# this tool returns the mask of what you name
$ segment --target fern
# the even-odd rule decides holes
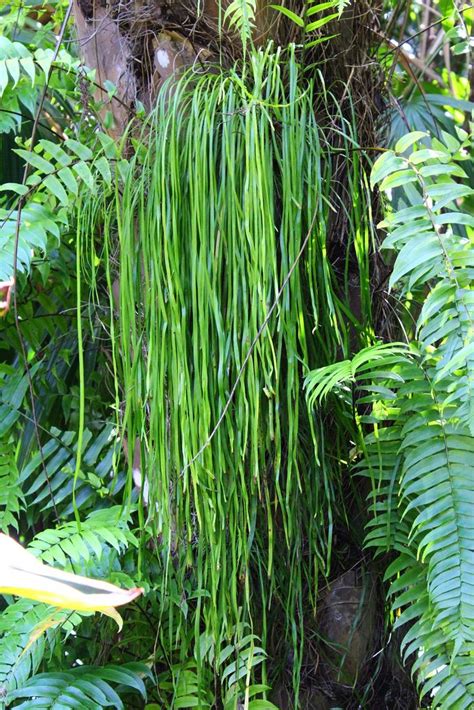
[[[7,112],[2,115],[0,122],[0,133],[18,130],[21,126],[22,119],[19,102],[24,106],[29,114],[34,114],[36,101],[39,95],[39,90],[47,81],[51,83],[50,73],[52,68],[58,68],[65,74],[78,69],[80,62],[64,49],[60,50],[57,56],[51,47],[39,47],[32,51],[21,42],[12,41],[5,36],[0,36],[0,97],[2,101],[2,107]]]
[[[257,7],[256,0],[232,0],[224,14],[224,22],[227,22],[229,28],[235,28],[239,34],[245,51],[246,47],[252,38],[252,34],[255,28],[255,18]]]
[[[146,664],[130,663],[119,666],[111,665],[102,667],[80,666],[62,673],[40,673],[29,680],[19,689],[10,691],[7,697],[7,703],[13,707],[35,710],[39,707],[59,710],[65,708],[87,708],[91,710],[111,707],[121,710],[125,707],[119,693],[137,692],[145,701],[147,696],[143,677],[154,678]],[[16,704],[16,700],[23,700],[22,704]]]
[[[58,511],[67,516],[73,512],[71,494],[74,487],[74,475],[77,446],[77,433],[72,431],[61,432],[52,427],[51,437],[42,448],[41,455],[38,451],[20,471],[20,480],[28,507],[28,518],[34,522],[52,508],[53,500]],[[119,444],[114,426],[109,423],[98,432],[85,431],[82,444],[82,468],[79,479],[76,483],[76,507],[86,509],[93,502],[116,494],[124,485],[126,476],[122,473],[114,474],[113,469],[114,455],[118,452]]]
[[[55,61],[55,52],[51,49],[37,48],[33,53],[21,42],[11,41],[4,36],[0,38],[0,97],[10,83],[15,88],[22,77],[26,77],[32,88],[41,74],[46,81],[54,60],[59,67],[69,70],[79,67],[79,60],[74,58],[64,49],[60,50]]]
[[[67,523],[57,528],[44,531],[38,534],[28,548],[39,556],[47,564],[64,566],[73,565],[77,573],[90,571],[89,563],[100,561],[107,548],[111,548],[120,554],[130,545],[137,546],[137,541],[133,534],[128,528],[129,517],[120,506],[106,508],[92,512],[81,526],[80,532],[75,522]]]
[[[374,429],[358,444],[363,457],[357,468],[372,479],[373,487],[366,544],[378,552],[395,551],[399,554],[386,571],[398,627],[410,623],[402,644],[405,659],[416,653],[413,667],[418,676],[421,695],[432,694],[434,708],[471,708],[474,700],[474,583],[473,579],[474,535],[472,524],[474,439],[473,394],[474,372],[473,282],[474,252],[472,244],[473,218],[460,210],[459,202],[474,192],[460,181],[466,175],[457,162],[465,157],[470,138],[461,130],[457,141],[445,134],[445,142],[434,139],[429,147],[416,145],[428,136],[420,131],[406,136],[376,161],[372,174],[372,185],[379,183],[382,189],[404,188],[409,206],[390,213],[381,225],[390,231],[382,246],[396,252],[390,283],[401,300],[426,295],[417,319],[412,347],[395,344],[379,344],[365,349],[350,361],[340,362],[309,374],[306,381],[310,403],[320,401],[332,391],[347,392],[349,382],[360,432],[367,423]],[[371,405],[370,414],[357,415],[357,407]]]
[[[282,5],[271,5],[271,7],[287,17],[304,31],[308,35],[319,33],[327,24],[336,19],[340,19],[346,7],[350,4],[350,0],[329,0],[326,2],[309,2],[302,16],[297,15],[294,11]],[[307,42],[305,46],[307,49],[338,36],[333,34],[328,36],[320,36],[313,40]]]
[[[61,232],[68,229],[70,208],[77,200],[81,190],[92,192],[99,190],[104,195],[111,193],[114,170],[125,175],[128,164],[126,160],[116,161],[117,149],[112,139],[102,133],[98,137],[102,147],[94,152],[87,146],[73,139],[65,140],[62,146],[45,139],[39,140],[33,152],[19,148],[15,152],[30,166],[31,172],[24,185],[17,183],[5,183],[0,186],[0,190],[19,195],[24,201],[20,217],[17,271],[29,273],[33,257],[43,257],[52,249],[58,246]],[[8,280],[13,272],[13,260],[18,218],[18,210],[2,208],[0,212],[0,249],[2,256],[0,263],[0,280]]]
[[[260,641],[259,637],[251,633],[247,633],[249,629],[248,624],[240,623],[230,632],[232,637],[229,642],[217,647],[210,635],[202,634],[198,641],[199,657],[213,667],[216,675],[220,680],[222,688],[222,701],[224,710],[231,710],[244,704],[251,710],[256,710],[264,707],[268,710],[277,709],[270,701],[254,699],[254,696],[271,689],[267,686],[260,684],[250,686],[249,682],[255,671],[266,660],[266,654],[263,648],[258,645]]]
[[[16,448],[13,431],[20,416],[20,408],[23,402],[28,386],[28,379],[21,373],[15,372],[15,369],[4,365],[0,365],[0,499],[0,530],[8,534],[10,526],[18,531],[18,515],[24,504],[24,498],[19,479],[16,461]]]
[[[18,531],[18,515],[23,505],[23,497],[21,488],[18,479],[18,473],[16,465],[14,445],[11,439],[0,438],[0,531],[8,533],[10,527]]]
[[[27,680],[38,669],[48,645],[52,648],[57,640],[57,635],[39,633],[43,628],[46,622],[51,625],[61,625],[66,632],[70,631],[81,622],[81,615],[65,611],[54,613],[51,608],[39,603],[21,599],[9,605],[0,615],[0,695],[4,698],[7,692],[22,686]]]
[[[38,534],[28,548],[46,563],[93,576],[113,576],[110,572],[113,561],[131,545],[136,545],[137,541],[128,527],[129,519],[120,506],[92,512],[83,523],[79,532],[76,523],[68,523],[55,529],[46,530]],[[56,629],[59,625],[67,634],[81,623],[84,614],[53,610],[46,605],[22,599],[11,604],[0,614],[0,686],[7,691],[18,688],[23,688],[27,678],[36,672],[48,645],[53,650],[59,639],[57,630],[47,631],[48,644],[44,634],[47,629]],[[127,579],[132,587],[132,580],[120,571],[121,584]]]

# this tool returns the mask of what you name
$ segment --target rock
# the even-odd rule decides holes
[[[318,632],[323,639],[322,656],[321,660],[326,676],[331,683],[341,684],[352,687],[358,682],[365,666],[374,650],[376,623],[376,595],[374,581],[369,575],[355,571],[348,571],[331,583],[323,598],[317,617]]]

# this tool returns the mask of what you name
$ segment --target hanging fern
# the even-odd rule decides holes
[[[302,363],[325,363],[348,342],[328,256],[327,231],[333,200],[333,157],[314,109],[315,84],[302,80],[293,48],[285,58],[269,49],[255,53],[243,79],[237,66],[229,72],[182,75],[170,94],[162,90],[127,171],[113,171],[117,198],[108,200],[82,187],[79,218],[81,257],[92,263],[99,229],[106,241],[100,259],[109,283],[118,275],[118,306],[114,326],[114,363],[118,388],[124,393],[123,424],[128,441],[140,440],[142,471],[148,478],[148,521],[160,546],[159,590],[164,608],[171,608],[164,646],[172,639],[191,654],[190,627],[197,625],[221,645],[238,622],[283,605],[288,623],[283,632],[295,651],[295,686],[298,682],[303,628],[302,589],[307,583],[314,601],[319,574],[327,572],[331,551],[331,525],[326,524],[338,483],[336,467],[320,460],[319,423],[312,419],[301,396]],[[344,146],[359,171],[350,186],[362,206],[367,198],[362,167],[358,160],[356,129],[327,98],[326,109],[348,138]],[[360,248],[357,254],[361,270],[366,267],[370,225],[362,211],[347,218]],[[182,603],[179,592],[192,569],[192,605]],[[249,685],[265,677],[264,658],[247,681]],[[109,254],[119,253],[120,273],[112,275]],[[282,595],[276,593],[280,579],[292,579]]]
[[[350,383],[356,409],[371,405],[371,414],[356,415],[361,432],[367,423],[374,429],[359,443],[363,459],[357,467],[372,479],[371,514],[366,543],[380,552],[393,551],[400,553],[387,570],[397,627],[411,624],[402,644],[405,659],[416,653],[413,668],[418,675],[421,695],[433,694],[433,708],[472,708],[474,701],[474,583],[473,578],[474,536],[472,524],[474,440],[473,391],[474,375],[474,250],[472,244],[474,218],[460,209],[460,201],[474,192],[461,181],[466,175],[457,163],[466,157],[471,138],[460,129],[458,141],[445,134],[445,143],[434,139],[429,147],[416,147],[420,140],[427,141],[427,134],[418,132],[406,136],[375,162],[371,182],[389,190],[403,185],[410,206],[391,212],[380,226],[390,230],[383,247],[397,252],[389,285],[401,299],[425,298],[416,323],[415,340],[410,349],[402,345],[376,345],[361,352],[352,360],[311,372],[306,381],[310,403],[322,400],[332,390],[346,391]]]

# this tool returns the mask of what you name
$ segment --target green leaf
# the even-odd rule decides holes
[[[339,12],[333,13],[325,17],[307,24],[306,23],[305,30],[308,32],[312,32],[324,26],[330,22],[334,19],[339,17]]]
[[[401,250],[398,255],[389,281],[389,287],[391,288],[401,279],[420,265],[424,265],[431,260],[441,256],[442,254],[442,248],[437,237],[427,234],[425,238],[418,240],[417,243],[408,242]]]
[[[17,183],[13,183],[7,182],[0,185],[0,191],[10,191],[14,192],[19,195],[24,195],[28,193],[30,189],[26,185]]]
[[[1,96],[8,85],[9,81],[9,78],[6,63],[5,61],[0,60],[0,94]]]
[[[108,186],[110,186],[112,182],[112,176],[110,168],[109,162],[103,155],[94,162],[94,166],[99,172]]]
[[[69,203],[69,199],[67,194],[62,184],[57,177],[49,174],[43,181],[46,186],[57,199],[66,207]]]
[[[387,176],[399,170],[407,169],[408,165],[406,160],[396,156],[392,151],[386,151],[375,161],[371,173],[370,182],[372,190],[375,185],[383,180]]]
[[[338,3],[338,0],[330,0],[326,2],[314,4],[310,2],[306,11],[306,16],[313,16],[313,15],[324,11],[330,9],[337,7]]]
[[[39,171],[46,174],[54,172],[55,169],[53,165],[37,154],[37,153],[28,151],[23,149],[15,149],[14,152],[24,159],[26,163],[27,163]]]
[[[20,63],[19,59],[15,57],[16,58],[11,58],[6,60],[6,66],[11,77],[13,81],[13,86],[16,86],[20,78]]]
[[[72,170],[77,173],[89,190],[94,190],[95,182],[90,169],[85,162],[81,161],[73,165]]]
[[[396,153],[403,153],[415,143],[429,136],[426,131],[415,131],[401,137],[396,143],[394,149]]]
[[[58,175],[64,184],[66,188],[69,192],[75,196],[79,195],[78,194],[78,185],[76,179],[73,174],[69,167],[64,167],[58,171]]]
[[[28,56],[21,59],[21,65],[23,69],[28,76],[31,80],[31,85],[34,86],[36,77],[36,73],[34,61],[32,57]]]
[[[406,170],[397,171],[389,175],[383,179],[378,188],[382,191],[394,188],[407,183],[417,181],[417,176],[411,168]]]
[[[91,149],[87,146],[75,140],[71,139],[67,139],[64,144],[64,145],[76,155],[83,161],[90,161],[93,157],[93,153]]]
[[[409,162],[413,165],[417,165],[434,159],[441,160],[449,158],[449,154],[438,150],[434,150],[431,148],[426,148],[418,150],[411,153],[409,157]]]
[[[460,185],[453,182],[445,184],[438,184],[430,185],[426,188],[426,192],[432,199],[443,200],[443,205],[460,198],[474,194],[474,189],[464,185]]]
[[[427,177],[443,175],[454,175],[463,178],[468,178],[465,172],[460,166],[454,165],[437,164],[431,165],[424,166],[420,169],[420,173],[423,177]]]
[[[270,5],[271,8],[276,10],[290,19],[297,25],[302,28],[304,27],[304,19],[298,16],[296,13],[285,7],[280,5]]]

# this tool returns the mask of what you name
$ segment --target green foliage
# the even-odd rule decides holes
[[[94,101],[80,97],[76,82],[85,72],[65,50],[51,67],[56,28],[28,20],[29,5],[14,1],[9,12],[0,9],[1,132],[19,132],[13,157],[29,168],[28,181],[3,183],[0,194],[0,281],[12,277],[19,204],[18,315],[33,384],[32,398],[12,314],[1,324],[0,347],[9,365],[0,369],[0,529],[17,530],[31,550],[51,565],[132,586],[140,579],[148,594],[126,610],[123,633],[114,635],[108,620],[9,599],[0,617],[0,693],[15,707],[137,707],[149,695],[152,707],[274,708],[267,699],[272,669],[292,658],[293,685],[298,690],[306,621],[317,606],[319,581],[334,570],[333,530],[345,517],[347,433],[359,432],[356,471],[372,480],[366,544],[378,554],[392,554],[387,570],[395,624],[411,624],[404,641],[405,658],[413,657],[422,692],[436,691],[434,706],[466,708],[473,704],[471,462],[473,453],[472,218],[467,207],[470,139],[460,128],[471,105],[460,73],[442,84],[399,80],[397,55],[384,61],[395,74],[402,113],[391,116],[391,150],[376,163],[372,179],[394,197],[383,223],[388,260],[395,256],[390,286],[410,343],[373,345],[349,359],[351,351],[372,340],[372,294],[369,270],[373,234],[364,156],[351,111],[341,112],[320,78],[310,80],[291,47],[256,52],[252,45],[257,9],[254,0],[234,0],[221,21],[240,35],[247,61],[231,70],[188,74],[162,92],[142,133],[133,124],[121,147],[97,129]],[[303,31],[305,49],[325,41],[348,2],[309,3],[301,17],[292,8],[276,7]],[[467,39],[455,3],[442,1],[442,27],[459,69]],[[121,447],[140,441],[142,485],[138,491]],[[24,126],[45,87],[46,98],[33,151]],[[351,313],[348,261],[360,282],[361,314]],[[326,422],[311,409],[337,387]],[[330,244],[330,229],[341,212],[346,243]],[[407,33],[419,30],[419,10],[407,6]],[[302,395],[300,382],[308,369],[321,367],[307,376],[308,404]],[[406,123],[420,132],[406,137]],[[58,18],[67,3],[55,3]]]
[[[20,689],[15,697],[29,697],[26,688],[37,687],[37,675],[31,680],[32,685],[25,684],[28,677],[36,672],[49,646],[51,654],[60,647],[64,632],[68,634],[79,626],[84,615],[67,611],[57,611],[43,604],[32,602],[22,599],[9,604],[0,616],[0,686],[9,691]],[[79,531],[76,522],[67,523],[54,529],[48,529],[36,535],[29,548],[46,563],[81,574],[93,576],[99,571],[109,577],[118,574],[120,567],[116,562],[130,544],[135,546],[137,541],[129,529],[129,516],[124,514],[120,507],[109,508],[92,512],[83,522]],[[127,576],[120,573],[121,584],[127,581]],[[47,642],[43,633],[51,628],[47,636]]]
[[[35,195],[35,201],[29,200],[27,205],[22,208],[20,218],[16,209],[0,209],[0,218],[3,222],[0,244],[4,256],[0,265],[0,280],[7,280],[13,272],[13,260],[15,240],[19,221],[19,241],[17,271],[29,272],[33,256],[44,256],[59,245],[60,231],[68,229],[70,208],[77,199],[80,185],[84,185],[87,190],[95,192],[98,177],[106,195],[111,189],[113,165],[108,160],[117,153],[114,141],[101,133],[102,146],[94,153],[88,146],[72,139],[66,139],[61,146],[46,139],[41,139],[33,151],[19,149],[15,151],[32,170],[25,184],[5,183],[0,189],[23,196]],[[119,170],[127,166],[125,160],[118,164]]]
[[[119,334],[115,363],[119,385],[126,394],[124,425],[128,441],[141,440],[142,470],[148,472],[148,520],[154,535],[161,541],[162,566],[161,596],[173,595],[193,569],[190,603],[179,602],[181,615],[175,611],[162,640],[178,637],[183,650],[190,647],[189,628],[201,628],[220,646],[239,622],[255,618],[264,626],[267,608],[284,607],[288,623],[283,632],[295,650],[295,680],[298,676],[301,631],[288,621],[300,616],[303,584],[316,589],[318,575],[326,571],[332,543],[325,521],[335,497],[336,475],[329,462],[319,462],[318,423],[310,416],[301,395],[302,363],[324,362],[348,342],[343,318],[332,284],[332,270],[327,255],[326,230],[333,199],[331,154],[322,147],[325,136],[314,113],[314,83],[300,80],[296,60],[266,51],[253,54],[251,73],[243,80],[237,70],[201,76],[188,74],[174,87],[172,97],[164,91],[144,131],[145,150],[136,150],[116,201],[101,201],[92,193],[81,202],[81,242],[85,247],[103,219],[108,245],[101,256],[106,268],[117,236],[120,244]],[[347,150],[358,138],[327,95],[324,107],[347,134]],[[360,264],[367,261],[368,222],[356,214],[354,232],[360,236]],[[351,186],[362,207],[367,196],[362,177]],[[249,349],[266,317],[268,321],[250,354]],[[223,415],[236,379],[228,416]],[[280,575],[292,581],[276,589]],[[280,298],[279,289],[292,272]]]
[[[19,409],[23,401],[28,385],[27,378],[16,372],[14,368],[3,365],[0,368],[0,468],[0,530],[6,534],[11,526],[18,531],[18,515],[24,504],[24,497],[20,482],[16,459],[15,444],[12,435],[12,430],[21,415]]]
[[[43,633],[31,644],[31,636],[52,611],[42,605],[23,599],[13,603],[3,610],[0,616],[0,687],[3,700],[8,691],[17,687],[21,687],[31,675],[35,673],[40,664],[46,649],[46,639]],[[67,614],[65,613],[61,619],[65,621]]]
[[[131,544],[137,545],[136,539],[128,528],[129,518],[118,506],[93,511],[81,525],[80,532],[76,523],[67,523],[57,528],[44,531],[38,534],[31,543],[30,548],[32,552],[38,551],[38,555],[48,564],[53,565],[57,564],[62,567],[72,566],[76,570],[80,569],[79,565],[86,570],[93,554],[98,563],[110,547],[119,554]]]
[[[21,89],[23,80],[27,80],[27,85],[32,88],[38,80],[38,72],[42,77],[43,81],[47,79],[54,61],[64,69],[70,70],[79,66],[79,60],[74,58],[64,49],[60,50],[56,59],[52,49],[39,48],[32,52],[21,42],[12,42],[6,37],[0,37],[0,97],[8,87]],[[23,93],[19,90],[15,93],[21,98]]]
[[[330,0],[320,3],[316,3],[312,0],[307,5],[302,16],[300,16],[290,9],[282,5],[271,5],[271,7],[287,17],[299,27],[302,29],[305,35],[305,47],[308,49],[331,39],[337,35],[321,36],[320,34],[324,27],[336,19],[340,19],[345,8],[350,4],[350,0]],[[314,39],[311,38],[312,35],[317,37]]]
[[[471,471],[474,458],[473,371],[474,334],[473,249],[474,218],[461,210],[462,202],[473,190],[461,182],[466,176],[457,163],[466,158],[471,137],[458,129],[458,141],[444,133],[444,142],[433,138],[428,148],[419,141],[428,138],[424,133],[412,133],[401,138],[393,151],[386,151],[373,166],[371,181],[387,191],[403,184],[410,206],[390,211],[380,226],[389,230],[382,247],[396,254],[390,281],[399,299],[407,299],[407,306],[422,300],[422,307],[414,310],[416,322],[415,338],[410,346],[381,344],[367,348],[353,358],[309,374],[306,381],[310,402],[321,401],[334,388],[355,410],[361,432],[367,424],[372,429],[360,443],[361,460],[356,469],[372,480],[373,492],[369,498],[372,518],[368,525],[367,544],[380,552],[399,552],[386,571],[397,627],[410,623],[403,642],[404,658],[416,653],[413,665],[423,694],[434,692],[433,708],[471,708],[473,701],[474,590],[472,580],[474,546],[471,513],[474,491]]]
[[[28,508],[28,520],[35,522],[51,509],[54,503],[58,512],[65,517],[73,512],[71,497],[74,486],[76,493],[76,507],[87,510],[91,503],[97,504],[98,500],[105,499],[118,492],[124,486],[124,474],[113,471],[113,462],[119,447],[115,428],[111,425],[107,425],[101,430],[93,432],[86,429],[82,441],[82,465],[78,480],[74,481],[74,476],[77,447],[77,432],[71,431],[62,432],[53,428],[50,433],[51,437],[44,446],[41,453],[36,453],[21,470],[19,481],[22,487]]]
[[[227,23],[229,28],[235,28],[238,32],[242,41],[243,46],[245,50],[252,37],[253,32],[255,28],[255,18],[257,6],[256,0],[233,0],[226,9],[224,15],[224,23]]]
[[[387,131],[385,138],[388,145],[393,148],[398,140],[409,131],[427,131],[431,136],[440,138],[442,130],[456,137],[455,129],[462,126],[466,113],[474,111],[472,92],[469,53],[472,48],[472,31],[474,16],[472,10],[467,3],[459,4],[450,0],[440,0],[427,5],[416,1],[404,3],[386,3],[387,21],[383,31],[384,41],[379,51],[379,58],[388,71],[390,99],[382,129]],[[471,183],[474,178],[474,172],[471,166],[467,166]]]
[[[137,692],[146,700],[146,689],[141,676],[153,678],[148,667],[140,663],[130,663],[119,666],[111,665],[102,667],[90,666],[80,666],[66,672],[38,674],[22,685],[21,689],[11,691],[7,697],[7,703],[12,707],[26,709],[46,708],[50,709],[88,707],[92,710],[110,707],[122,710],[125,706],[119,694],[129,693],[130,689]]]
[[[54,50],[56,39],[53,29],[43,28],[35,32],[30,29],[31,22],[27,14],[31,9],[26,5],[15,7],[8,5],[4,8],[0,8],[0,68],[0,97],[2,110],[0,112],[0,133],[20,132],[27,121],[34,116],[40,93],[46,89],[44,105],[55,125],[56,131],[75,103],[74,78],[81,62],[64,48],[60,49],[56,58]],[[54,131],[50,129],[49,133],[54,135]],[[67,91],[67,100],[63,98]]]
[[[7,533],[10,527],[15,528],[18,532],[18,515],[23,503],[23,496],[21,487],[18,478],[18,473],[15,459],[13,442],[9,438],[1,437],[0,440],[0,531]]]

